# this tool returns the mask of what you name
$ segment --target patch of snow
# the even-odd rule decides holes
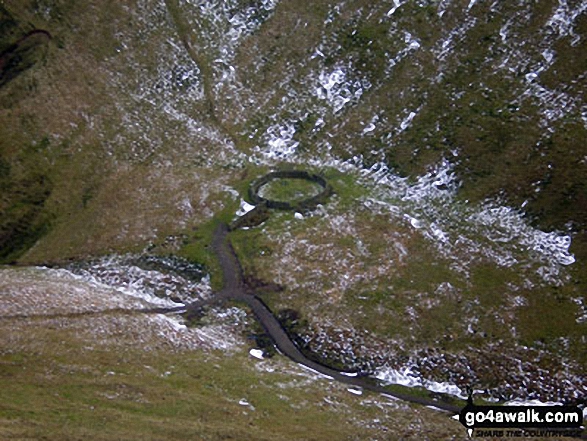
[[[166,321],[174,331],[178,332],[182,332],[187,330],[188,328],[183,322],[183,321],[180,317],[176,316],[169,316],[162,314],[158,314],[157,318],[162,321]]]
[[[538,74],[534,72],[531,72],[525,75],[525,77],[526,81],[529,83],[535,80],[538,76]]]
[[[544,232],[530,226],[520,211],[488,201],[482,204],[473,205],[455,202],[455,196],[460,184],[456,179],[450,162],[445,160],[412,183],[398,176],[383,163],[377,163],[367,169],[361,169],[362,158],[355,158],[347,163],[355,166],[365,182],[372,182],[373,195],[363,201],[366,206],[375,211],[388,211],[391,216],[404,218],[436,245],[441,254],[456,262],[456,269],[465,270],[468,264],[480,258],[487,258],[502,266],[510,267],[514,265],[527,269],[532,274],[538,272],[544,282],[558,284],[566,277],[561,268],[575,262],[575,258],[569,251],[571,240],[570,236],[556,232]],[[541,265],[538,269],[529,263]]]
[[[403,3],[400,2],[400,0],[393,0],[394,4],[394,6],[385,14],[389,17],[394,14],[396,10],[400,8]]]
[[[247,213],[251,211],[255,208],[255,205],[250,204],[245,201],[241,198],[240,206],[237,212],[236,211],[236,216],[242,216]]]
[[[315,88],[315,96],[322,100],[326,101],[330,108],[336,113],[343,109],[346,105],[352,101],[358,100],[366,90],[370,89],[371,85],[368,81],[353,80],[348,73],[349,69],[343,65],[339,65],[331,70],[322,70],[319,74],[317,80],[317,85]]]
[[[550,401],[546,402],[541,401],[536,399],[528,400],[515,399],[510,401],[504,402],[504,405],[511,406],[562,406],[564,403]]]
[[[447,4],[451,1],[449,0],[440,0],[438,4],[438,6],[437,13],[440,18],[442,18],[446,11],[448,5]]]
[[[363,130],[362,133],[363,135],[368,134],[372,132],[376,129],[376,125],[379,120],[379,116],[375,114],[369,123]]]
[[[410,367],[406,367],[401,370],[397,370],[390,368],[382,368],[375,372],[375,377],[387,384],[397,384],[409,387],[422,387],[430,391],[442,393],[455,396],[462,399],[466,399],[467,397],[458,386],[445,382],[441,383],[424,379],[420,375],[419,373],[415,372]]]
[[[64,269],[54,269],[42,267],[17,269],[0,269],[0,311],[3,316],[21,315],[44,315],[108,310],[114,308],[141,308],[146,306],[144,302],[136,298],[131,298],[104,284],[91,280],[86,280]]]
[[[197,2],[193,0],[186,0],[186,3],[198,9],[197,15],[202,16],[206,19],[211,27],[209,34],[205,37],[209,40],[207,43],[216,47],[217,52],[222,61],[229,63],[234,57],[236,48],[243,39],[250,35],[261,26],[263,22],[269,18],[278,3],[278,0],[264,0],[259,4],[242,8],[237,1],[231,0],[227,1]]]
[[[282,124],[275,124],[269,127],[264,135],[263,139],[267,147],[263,148],[257,146],[253,150],[259,153],[267,159],[285,159],[294,155],[299,144],[299,142],[294,140],[295,130],[293,122],[290,122]]]
[[[563,91],[557,90],[552,90],[542,85],[536,80],[539,72],[546,68],[542,66],[535,72],[531,72],[525,75],[527,87],[519,97],[515,100],[516,104],[520,105],[526,100],[531,100],[537,102],[541,109],[542,118],[540,122],[541,127],[548,129],[552,123],[580,111],[581,100]]]
[[[140,297],[130,296],[115,287],[60,269],[36,268],[23,268],[18,270],[0,270],[0,290],[3,294],[0,299],[0,310],[3,316],[15,315],[36,316],[40,319],[45,315],[49,321],[58,321],[61,328],[74,330],[78,338],[86,339],[94,344],[128,347],[139,347],[147,351],[157,347],[170,347],[182,350],[190,350],[206,347],[216,349],[233,350],[243,342],[226,326],[212,325],[199,328],[188,328],[180,316],[169,316],[161,314],[132,314],[132,312],[150,306]],[[27,319],[17,321],[26,331]],[[51,315],[64,316],[59,318]]]
[[[508,21],[506,24],[501,27],[499,32],[501,39],[502,43],[505,43],[507,39],[508,35],[507,33],[508,29],[511,25],[511,21]]]
[[[180,211],[183,213],[184,217],[188,218],[193,216],[194,212],[194,210],[190,200],[187,196],[180,201],[179,206]]]
[[[410,112],[406,118],[404,118],[400,124],[400,127],[402,131],[404,131],[408,128],[416,114],[415,112]]]
[[[582,14],[587,11],[587,2],[583,1],[577,2],[575,7],[569,6],[568,0],[559,0],[559,4],[546,24],[546,25],[554,30],[558,36],[560,38],[568,36],[572,37],[571,45],[576,45],[582,36],[575,34],[575,24],[578,17]]]
[[[475,17],[470,16],[467,20],[453,28],[448,34],[447,36],[438,41],[433,49],[433,51],[438,61],[445,61],[449,54],[454,51],[456,45],[463,40],[466,34],[476,25],[477,21]]]
[[[334,380],[334,378],[328,375],[322,373],[314,369],[300,363],[297,364],[304,369],[316,374],[317,375],[322,378],[328,379],[330,380]]]
[[[544,59],[547,64],[547,66],[550,66],[552,63],[555,55],[553,50],[547,49],[545,49],[542,53],[542,55]]]
[[[144,300],[152,304],[171,307],[178,306],[210,294],[211,288],[205,274],[198,269],[191,268],[189,264],[180,260],[172,260],[165,258],[157,258],[153,260],[148,256],[130,255],[113,255],[104,257],[95,261],[72,264],[67,270],[84,280],[108,286],[130,296]],[[182,270],[198,274],[199,280],[192,280],[181,275]],[[162,270],[144,269],[152,266],[155,261]],[[182,299],[182,302],[176,302],[170,298]],[[162,272],[164,267],[168,268],[168,272]],[[175,272],[174,267],[176,265],[179,272]]]
[[[394,56],[389,58],[388,65],[386,69],[386,75],[391,75],[391,70],[409,55],[415,51],[421,48],[421,44],[419,40],[410,33],[406,31],[404,34],[404,41],[407,45]]]
[[[571,300],[579,307],[579,311],[577,315],[576,322],[580,324],[582,323],[586,323],[587,321],[587,306],[583,297],[578,297],[576,298],[572,298]]]
[[[525,297],[521,296],[515,296],[511,299],[512,301],[513,306],[517,307],[526,306],[527,304],[527,300]]]
[[[419,229],[423,227],[422,222],[421,222],[417,219],[407,214],[404,214],[404,216],[410,223],[414,228]]]
[[[250,349],[249,354],[255,358],[263,360],[264,358],[264,353],[262,350],[258,349]]]

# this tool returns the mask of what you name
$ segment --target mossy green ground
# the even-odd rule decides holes
[[[266,199],[287,202],[298,202],[316,195],[321,192],[321,187],[314,183],[301,179],[275,179],[260,188],[259,192],[261,197]]]

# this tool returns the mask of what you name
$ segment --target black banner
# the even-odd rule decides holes
[[[529,428],[570,429],[579,429],[583,423],[583,411],[576,406],[550,405],[546,406],[526,405],[512,406],[486,405],[475,405],[470,402],[460,411],[459,420],[467,429],[492,428],[516,428],[520,429]]]

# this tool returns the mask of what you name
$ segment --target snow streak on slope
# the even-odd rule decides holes
[[[398,384],[409,387],[422,387],[430,391],[452,395],[465,400],[467,397],[459,387],[453,384],[446,382],[437,382],[424,379],[422,377],[419,373],[415,372],[414,373],[410,367],[406,367],[401,370],[389,369],[379,369],[375,376],[377,378],[388,384]]]
[[[362,173],[364,177],[377,184],[375,188],[377,196],[365,198],[365,206],[389,211],[393,216],[403,216],[413,228],[421,230],[435,244],[443,256],[455,260],[454,270],[466,271],[467,264],[486,257],[500,266],[509,267],[514,265],[524,271],[531,279],[536,268],[545,283],[562,284],[566,279],[562,266],[573,264],[575,260],[569,249],[571,242],[570,236],[554,232],[544,232],[530,226],[521,211],[489,201],[477,206],[458,202],[454,199],[458,183],[449,162],[445,161],[428,173],[420,176],[413,184],[395,175],[383,164],[377,164]]]
[[[36,315],[43,314],[76,313],[126,307],[133,308],[144,307],[145,303],[137,297],[128,297],[120,292],[114,291],[109,287],[96,281],[82,281],[81,277],[63,269],[33,268],[28,268],[21,270],[6,269],[0,270],[0,285],[2,293],[0,300],[1,316]]]
[[[266,132],[264,139],[267,147],[263,148],[255,147],[253,152],[259,152],[264,158],[274,160],[288,160],[293,156],[300,142],[294,140],[295,129],[292,122],[287,122],[284,124],[276,124],[269,127]]]
[[[254,32],[272,13],[278,3],[278,0],[263,0],[250,2],[246,8],[239,8],[239,2],[235,0],[223,1],[182,0],[182,2],[196,8],[211,30],[203,36],[207,39],[207,50],[218,50],[218,55],[223,63],[230,64],[235,55],[235,49],[243,39]]]
[[[457,271],[467,273],[469,264],[487,259],[500,266],[519,268],[526,276],[530,285],[536,271],[540,276],[543,282],[558,285],[564,283],[568,278],[563,267],[574,263],[575,258],[569,251],[571,236],[555,232],[545,232],[530,226],[520,210],[501,205],[496,201],[489,200],[481,204],[471,204],[457,201],[456,194],[459,184],[449,161],[445,161],[412,182],[398,176],[384,164],[379,163],[367,168],[363,167],[361,158],[357,157],[349,161],[343,162],[333,159],[316,159],[308,161],[317,165],[335,167],[347,173],[357,173],[371,191],[364,199],[363,203],[365,207],[376,212],[386,212],[395,218],[402,218],[413,228],[420,231],[435,244],[441,255],[454,261],[453,268]],[[308,163],[307,157],[299,163]],[[290,160],[297,160],[290,155]]]
[[[104,141],[109,155],[115,158],[136,162],[153,161],[163,167],[171,165],[177,161],[175,157],[191,157],[200,162],[210,165],[233,161],[240,155],[221,130],[201,116],[207,112],[201,68],[192,60],[183,43],[163,0],[151,2],[140,2],[135,9],[126,8],[134,21],[134,26],[121,28],[115,37],[119,42],[118,55],[104,61],[114,87],[112,100],[119,116],[116,135]],[[125,59],[124,67],[120,68],[121,56]]]
[[[318,80],[319,85],[316,89],[316,96],[321,100],[325,100],[334,113],[343,109],[347,104],[360,99],[363,93],[371,88],[371,84],[366,80],[351,80],[347,79],[349,68],[341,65],[329,70],[324,70],[319,73]]]
[[[266,21],[270,18],[278,3],[278,0],[261,0],[249,2],[245,5],[235,0],[224,1],[181,0],[180,7],[183,11],[190,11],[185,17],[193,29],[199,31],[197,45],[210,61],[210,66],[213,76],[211,80],[216,98],[221,98],[223,103],[231,107],[231,119],[229,123],[241,123],[245,121],[250,106],[255,104],[254,98],[243,84],[244,80],[234,66],[236,53],[239,46]],[[220,119],[225,120],[227,115],[221,114]]]
[[[36,326],[43,321],[52,326],[58,325],[62,329],[73,329],[77,338],[87,340],[89,344],[140,348],[147,351],[164,347],[179,350],[190,350],[208,348],[232,351],[240,347],[242,342],[238,335],[246,320],[244,311],[234,307],[221,312],[211,312],[213,324],[192,328],[187,328],[180,316],[172,315],[133,313],[156,306],[178,306],[176,302],[158,296],[172,287],[181,295],[183,289],[186,296],[198,295],[210,289],[207,278],[198,283],[187,282],[179,276],[129,267],[128,256],[103,259],[100,264],[96,263],[86,271],[77,270],[78,275],[64,269],[34,268],[0,270],[0,315],[5,320],[14,317],[13,332],[26,332],[30,320],[35,320]]]
[[[211,293],[209,277],[204,275],[202,269],[179,258],[169,258],[135,255],[112,255],[90,262],[82,262],[70,265],[69,270],[80,275],[86,280],[93,281],[114,287],[129,295],[145,299],[151,303],[166,306],[175,306],[179,304],[192,302],[200,298],[208,297]]]

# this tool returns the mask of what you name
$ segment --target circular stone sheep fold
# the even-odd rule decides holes
[[[299,211],[312,210],[318,205],[324,203],[327,198],[332,194],[332,188],[323,177],[305,171],[293,170],[279,171],[272,172],[253,182],[249,189],[249,197],[254,205],[265,204],[268,208],[284,210],[295,210]],[[262,197],[259,192],[261,188],[275,179],[296,179],[305,180],[319,185],[322,189],[319,193],[311,197],[298,201],[285,201],[269,199]]]

